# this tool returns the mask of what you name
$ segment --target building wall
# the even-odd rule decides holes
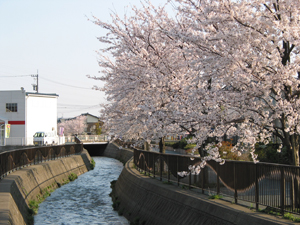
[[[57,135],[57,100],[58,96],[55,94],[45,94],[29,93],[24,91],[26,90],[22,89],[21,90],[5,91],[0,91],[0,118],[1,118],[11,125],[10,132],[10,137],[5,139],[6,145],[29,145],[33,144],[33,136],[36,131],[44,131],[48,132],[53,130]],[[17,112],[6,112],[6,103],[17,103]],[[1,139],[5,140],[4,137],[1,133]],[[2,144],[5,143],[1,141]]]
[[[23,90],[17,90],[15,91],[0,91],[0,116],[3,118],[7,119],[9,124],[11,124],[11,128],[10,135],[11,138],[18,137],[25,137],[25,125],[26,127],[25,120],[25,91]],[[6,103],[17,103],[17,112],[6,112]]]
[[[99,118],[89,115],[87,115],[87,121],[85,122],[90,123],[95,123],[99,122]]]
[[[26,97],[26,103],[27,107],[26,112],[26,136],[29,141],[37,131],[42,131],[49,132],[53,131],[57,135],[57,96],[53,95],[48,95],[29,94]]]

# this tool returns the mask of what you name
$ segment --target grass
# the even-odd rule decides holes
[[[168,184],[169,185],[174,184],[170,181],[163,181],[163,184]]]
[[[180,188],[185,189],[189,189],[189,186],[185,185],[181,185],[183,186]]]
[[[36,215],[38,211],[39,205],[39,203],[35,200],[30,200],[29,203],[29,209],[31,214]]]
[[[296,215],[294,215],[290,213],[285,213],[283,217],[284,218],[290,220],[292,220],[294,222],[300,222],[300,218],[295,216]]]
[[[209,195],[209,199],[220,199],[224,197],[222,195],[214,194],[213,195]]]
[[[68,176],[69,181],[73,181],[79,177],[75,174],[73,173],[72,173]]]
[[[263,210],[258,210],[261,212],[272,215],[278,216],[282,216],[282,218],[293,221],[293,222],[297,222],[300,223],[300,217],[295,215],[291,213],[284,213],[283,217],[280,209],[270,208],[272,207],[267,207],[267,208]]]
[[[33,199],[29,201],[28,206],[28,213],[27,222],[29,225],[33,225],[34,223],[34,215],[38,214],[39,204],[42,202],[48,197],[50,196],[53,191],[52,186],[47,186],[49,187],[44,188],[36,197],[37,200]],[[49,189],[51,190],[48,190]]]

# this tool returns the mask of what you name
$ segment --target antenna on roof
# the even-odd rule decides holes
[[[33,75],[31,75],[31,77],[35,77],[34,80],[36,77],[36,84],[32,84],[33,88],[33,90],[37,92],[38,94],[38,71],[37,69],[37,74]]]

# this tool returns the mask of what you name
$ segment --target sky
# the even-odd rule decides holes
[[[70,118],[86,112],[96,116],[100,115],[100,104],[106,102],[104,93],[92,89],[93,85],[104,86],[102,82],[87,78],[86,75],[97,76],[101,75],[96,51],[103,47],[97,38],[106,34],[106,31],[89,21],[94,16],[105,22],[111,22],[110,13],[115,12],[121,17],[125,14],[130,16],[130,9],[132,5],[140,6],[140,0],[0,0],[0,90],[20,90],[22,86],[26,92],[34,92],[32,84],[36,84],[36,78],[31,75],[38,75],[39,93],[54,93],[58,95],[58,118]],[[167,2],[163,0],[151,0],[152,4],[157,6]]]

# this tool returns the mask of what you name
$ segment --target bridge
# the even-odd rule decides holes
[[[284,188],[289,188],[290,179],[280,180],[282,169],[285,175],[295,174],[294,179],[298,171],[293,168],[286,169],[277,165],[267,165],[268,169],[257,169],[253,171],[264,171],[260,173],[255,172],[255,177],[239,185],[237,180],[233,181],[226,174],[236,170],[233,177],[246,181],[236,173],[241,170],[242,163],[236,163],[235,167],[231,164],[226,162],[228,168],[224,169],[212,164],[199,176],[188,176],[181,179],[176,172],[186,169],[190,165],[199,162],[184,156],[168,154],[164,155],[156,152],[147,152],[136,149],[119,148],[115,143],[102,143],[86,144],[81,143],[72,145],[58,146],[49,146],[37,148],[17,150],[0,154],[1,173],[0,188],[0,196],[4,196],[3,189],[8,190],[8,184],[13,187],[5,196],[12,196],[3,198],[6,203],[0,201],[0,224],[6,219],[5,215],[23,215],[23,221],[27,213],[24,209],[30,199],[35,197],[39,191],[48,186],[57,184],[58,177],[64,179],[61,175],[73,171],[79,175],[89,170],[90,164],[89,154],[83,148],[90,148],[91,154],[109,156],[126,162],[125,167],[118,180],[114,189],[114,196],[118,198],[118,208],[131,222],[138,217],[145,224],[209,224],[213,223],[220,224],[287,224],[287,221],[260,213],[252,211],[248,208],[243,207],[241,203],[251,203],[252,197],[248,198],[254,190],[254,199],[259,199],[258,205],[264,204],[262,195],[255,194],[257,187],[266,192],[263,180],[279,179],[279,183],[286,182]],[[209,200],[206,194],[222,194],[226,200],[230,197],[234,201]],[[294,209],[297,214],[297,207],[290,207],[291,202],[285,201],[287,197],[282,197],[279,192],[280,199],[285,199],[284,211]],[[14,211],[10,208],[3,209],[8,201],[15,204]],[[25,182],[28,171],[35,176],[31,181]],[[274,203],[276,208],[282,206],[277,199]],[[266,198],[270,202],[274,202],[268,198],[272,195],[279,197],[273,192]],[[11,224],[23,224],[15,221],[10,217]],[[10,169],[3,175],[4,167]],[[289,189],[282,193],[292,193]],[[251,169],[246,178],[253,173]],[[33,185],[36,180],[40,182]],[[259,184],[255,186],[257,179]],[[291,199],[290,194],[286,196]],[[22,179],[22,185],[19,184]],[[291,201],[297,202],[297,199]]]
[[[104,154],[104,152],[108,144],[108,142],[83,142],[83,148],[87,150],[91,156],[103,156]]]

